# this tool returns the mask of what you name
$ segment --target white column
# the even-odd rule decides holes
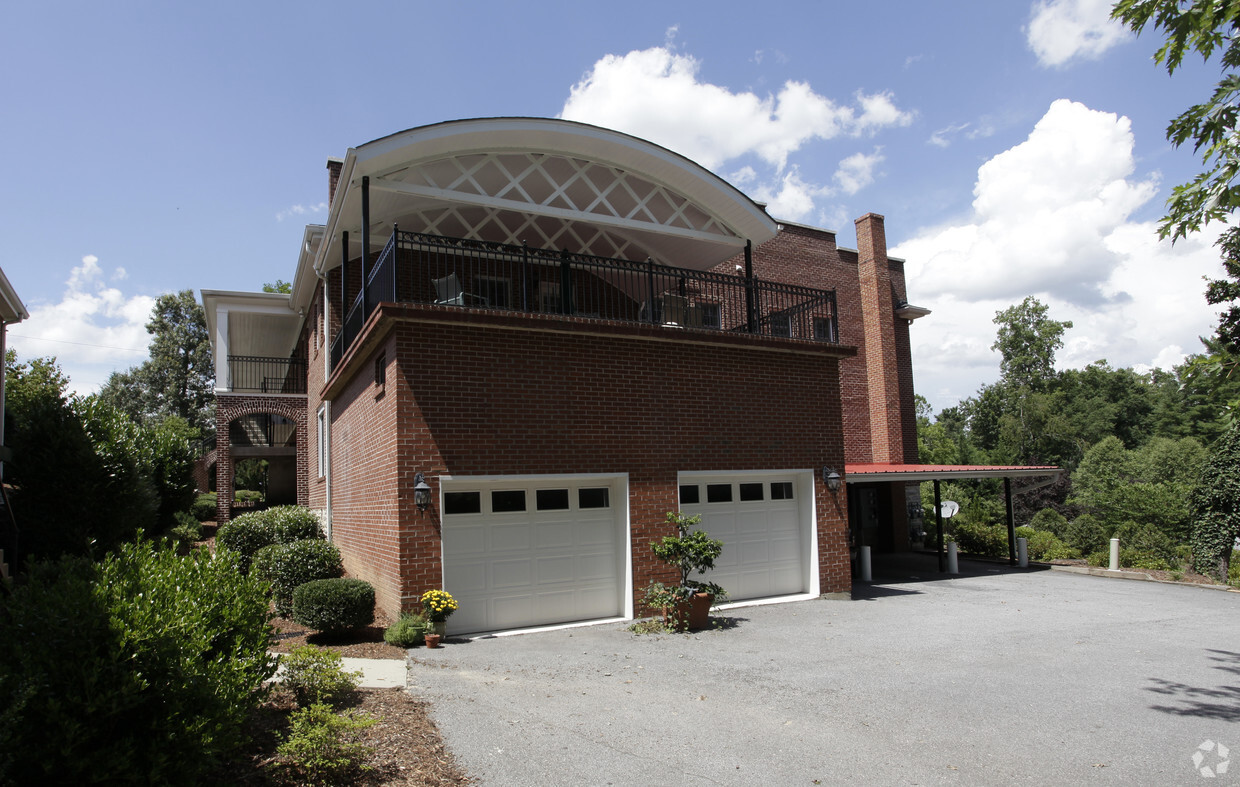
[[[1109,570],[1116,571],[1120,569],[1119,561],[1120,541],[1118,538],[1111,538],[1110,543]]]
[[[228,330],[228,310],[223,308],[217,308],[216,315],[216,333],[214,345],[216,355],[214,359],[215,367],[215,386],[217,391],[231,391],[228,358],[229,353]]]
[[[1016,544],[1017,550],[1017,559],[1019,567],[1027,567],[1029,562],[1028,553],[1028,539],[1024,537],[1019,537]]]
[[[959,574],[958,561],[957,544],[954,540],[947,543],[947,573],[952,574]]]

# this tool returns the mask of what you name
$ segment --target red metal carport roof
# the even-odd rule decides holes
[[[855,483],[886,481],[917,481],[942,480],[958,478],[1004,478],[1056,476],[1063,472],[1061,468],[1054,466],[952,465],[896,464],[886,463],[850,463],[845,465],[845,481]]]

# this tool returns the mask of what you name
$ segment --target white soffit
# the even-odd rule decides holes
[[[776,224],[761,207],[717,176],[684,157],[635,137],[588,125],[555,119],[504,118],[449,122],[405,131],[350,150],[329,225],[332,249],[338,258],[340,232],[350,231],[351,257],[361,252],[361,177],[370,176],[371,245],[382,245],[395,223],[406,230],[535,246],[632,259],[653,258],[662,263],[708,269],[740,252],[747,238],[757,245],[776,235]],[[327,248],[320,269],[334,268],[339,262]]]
[[[228,291],[202,290],[201,295],[213,354],[217,352],[217,327],[220,313],[227,313],[228,355],[289,358],[297,344],[302,318],[292,309],[290,295],[281,293],[251,293]]]

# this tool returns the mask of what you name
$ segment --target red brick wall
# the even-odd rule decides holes
[[[305,506],[308,501],[308,484],[309,462],[307,434],[307,396],[297,395],[226,394],[216,396],[217,470],[216,486],[217,492],[217,522],[224,523],[230,519],[233,496],[233,467],[229,439],[229,423],[244,415],[266,413],[282,416],[291,420],[295,424],[297,437],[296,460],[296,471],[297,503]]]
[[[754,275],[759,278],[837,291],[840,344],[856,348],[856,356],[840,361],[840,380],[846,455],[848,462],[916,461],[916,440],[911,358],[907,324],[894,316],[894,301],[905,299],[903,264],[887,261],[884,227],[881,218],[869,213],[858,225],[859,243],[872,262],[864,297],[858,252],[837,247],[833,232],[783,223],[777,236],[753,250]],[[744,259],[740,254],[714,269],[732,275]],[[913,451],[908,451],[911,434]],[[885,297],[878,287],[886,287]]]
[[[634,587],[669,577],[650,555],[649,541],[667,533],[663,514],[678,507],[677,472],[840,467],[844,454],[837,353],[831,346],[694,331],[537,317],[508,317],[422,306],[384,307],[385,320],[395,320],[395,329],[348,366],[348,381],[333,381],[333,528],[351,574],[374,583],[383,608],[391,614],[442,579],[437,512],[418,513],[412,502],[414,473],[423,471],[438,500],[438,475],[629,473]],[[843,493],[838,506],[815,471],[821,592],[846,592],[850,585]],[[382,350],[388,362],[385,391],[375,395],[373,358]]]

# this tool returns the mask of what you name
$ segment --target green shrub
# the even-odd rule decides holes
[[[1079,558],[1080,552],[1066,545],[1050,531],[1033,531],[1032,536],[1027,536],[1029,559],[1040,561]]]
[[[324,539],[318,516],[308,508],[301,506],[278,506],[257,514],[272,527],[274,543],[289,543],[302,540]]]
[[[237,553],[242,571],[248,573],[254,557],[259,550],[274,543],[274,532],[268,521],[262,516],[263,511],[240,515],[225,524],[217,531],[216,542],[217,548],[231,551]]]
[[[1229,565],[1229,571],[1227,584],[1233,587],[1240,587],[1240,550],[1233,550],[1232,556]]]
[[[261,492],[252,490],[235,490],[234,497],[234,502],[244,504],[257,503],[263,501],[263,496]]]
[[[369,583],[358,579],[332,578],[306,582],[295,588],[292,594],[292,619],[307,627],[321,632],[334,633],[367,626],[374,622],[375,590]]]
[[[97,564],[77,559],[33,566],[27,583],[15,589],[0,617],[0,707],[5,708],[4,754],[0,756],[0,784],[95,783],[201,783],[222,755],[229,754],[244,742],[245,722],[262,698],[262,683],[275,673],[275,661],[267,652],[271,639],[265,594],[259,583],[240,574],[234,554],[199,551],[184,557],[144,541],[126,545]]]
[[[1151,524],[1128,521],[1122,524],[1112,536],[1120,540],[1121,551],[1133,550],[1156,558],[1164,563],[1169,564],[1177,560],[1176,544],[1166,533]],[[1147,569],[1153,566],[1139,566]]]
[[[180,541],[191,542],[200,541],[202,537],[202,530],[201,523],[188,512],[181,511],[174,514],[175,525],[169,532]]]
[[[285,687],[291,690],[298,704],[303,707],[318,703],[334,704],[343,700],[355,691],[363,674],[359,671],[347,672],[343,669],[341,655],[308,644],[293,649],[291,653],[280,658],[284,669],[282,682]]]
[[[1162,556],[1152,552],[1131,548],[1121,548],[1120,555],[1120,566],[1126,568],[1133,568],[1149,570],[1169,570],[1173,568]]]
[[[384,641],[391,645],[403,648],[410,648],[422,645],[427,628],[427,623],[421,615],[413,614],[401,615],[399,620],[387,628],[384,633]]]
[[[1083,514],[1070,522],[1067,527],[1063,539],[1067,545],[1085,554],[1089,554],[1106,548],[1109,536],[1096,518],[1089,514]]]
[[[278,767],[288,773],[295,784],[340,784],[355,783],[359,771],[370,770],[364,763],[373,750],[356,739],[360,731],[375,724],[377,720],[362,712],[349,711],[343,714],[336,714],[331,707],[323,704],[315,704],[295,711],[290,718],[291,724],[288,738],[277,750],[280,760]]]
[[[1101,550],[1090,553],[1086,559],[1088,565],[1095,567],[1109,567],[1110,555],[1108,550]]]
[[[978,525],[965,521],[955,522],[955,539],[961,552],[974,555],[989,557],[1002,557],[1008,555],[1007,534],[1005,529],[997,526]]]
[[[1050,532],[1062,540],[1066,536],[1068,521],[1057,511],[1051,508],[1045,508],[1035,513],[1030,522],[1030,527],[1038,530]]]
[[[315,580],[340,577],[343,573],[343,565],[339,551],[334,544],[324,540],[305,540],[282,544],[273,544],[262,548],[254,556],[251,570],[259,579],[271,583],[271,589],[277,615],[288,618],[293,608],[293,591],[302,584]]]
[[[191,514],[198,522],[209,521],[215,521],[217,517],[217,497],[216,493],[204,493],[197,496],[191,508]]]

